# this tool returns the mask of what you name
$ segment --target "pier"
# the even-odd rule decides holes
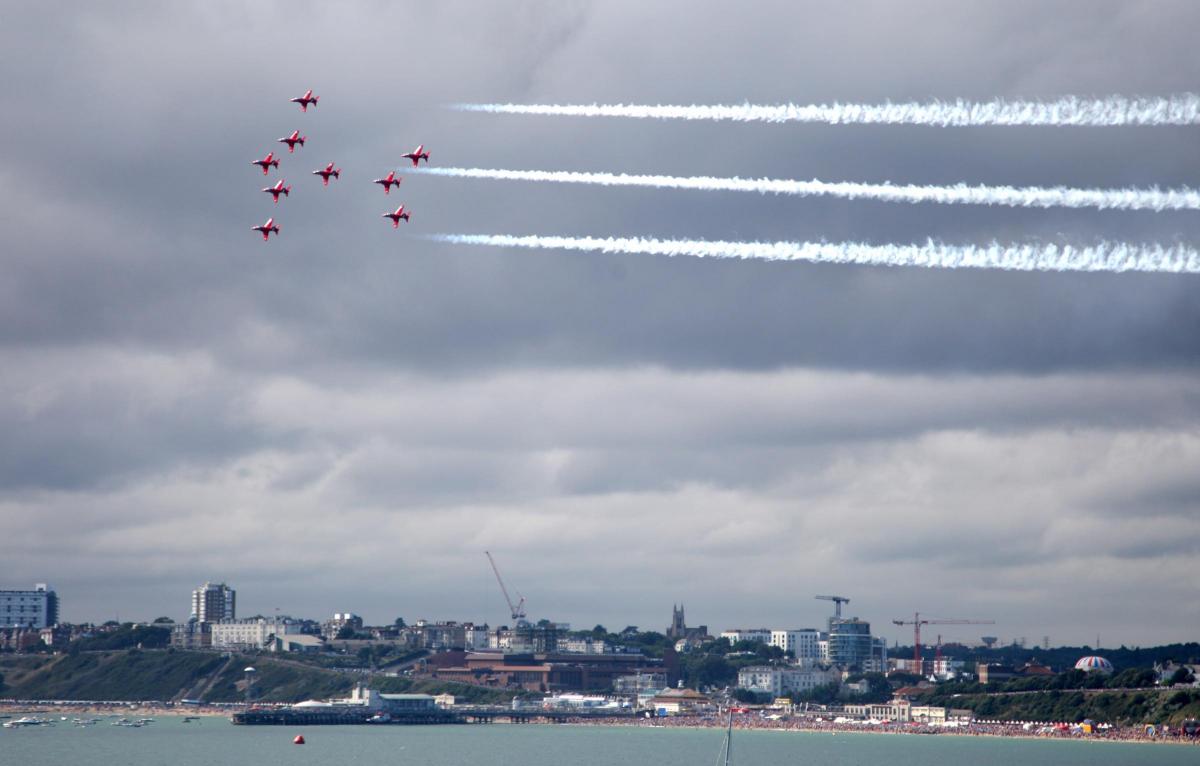
[[[366,709],[342,708],[331,709],[255,708],[233,714],[232,723],[236,725],[274,725],[285,726],[314,725],[403,725],[490,724],[499,722],[515,724],[534,723],[559,723],[570,720],[620,717],[612,711],[517,709],[501,706],[465,706],[448,710],[416,710],[379,715],[378,711]],[[634,713],[627,713],[628,718],[634,718]]]

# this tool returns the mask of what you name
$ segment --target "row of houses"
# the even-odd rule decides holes
[[[738,688],[761,694],[768,694],[772,699],[810,692],[818,687],[842,683],[842,672],[832,667],[810,667],[806,668],[782,666],[748,666],[739,670],[737,680]]]
[[[822,631],[812,628],[787,629],[777,628],[737,628],[724,631],[719,636],[733,645],[743,642],[760,643],[778,648],[794,657],[796,664],[803,666],[827,664],[856,668],[863,671],[886,671],[888,664],[886,641],[872,636],[869,622],[858,619],[834,617],[829,619],[828,630]]]
[[[435,679],[501,688],[519,688],[529,691],[607,691],[617,689],[661,689],[667,685],[667,673],[663,661],[634,652],[583,655],[563,652],[544,652],[522,653],[495,651],[463,652],[442,652],[430,658],[427,672]]]
[[[344,643],[385,642],[408,650],[423,649],[431,651],[461,650],[470,651],[493,650],[520,653],[565,651],[592,654],[615,653],[615,648],[602,641],[580,640],[562,640],[565,626],[553,624],[522,624],[512,628],[506,626],[493,630],[488,625],[451,621],[434,622],[422,620],[411,626],[364,627],[362,618],[352,613],[336,613],[333,618],[322,623],[285,617],[226,618],[214,621],[191,620],[173,626],[172,645],[179,649],[259,650],[306,651]]]

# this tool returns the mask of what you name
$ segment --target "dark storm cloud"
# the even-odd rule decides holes
[[[0,127],[0,515],[12,551],[5,576],[40,582],[50,561],[72,619],[111,615],[136,572],[162,585],[135,594],[149,612],[178,615],[186,590],[205,578],[235,579],[252,609],[485,619],[496,604],[468,595],[492,589],[477,550],[502,547],[549,617],[651,624],[676,596],[710,607],[709,623],[818,621],[789,591],[823,582],[852,588],[863,611],[892,609],[917,580],[946,612],[988,608],[1018,630],[1039,621],[1091,635],[1105,600],[1123,600],[1130,641],[1183,636],[1200,617],[1187,606],[1167,622],[1138,591],[1184,602],[1197,583],[1194,550],[1161,530],[1192,522],[1200,402],[1193,382],[1200,349],[1198,279],[1160,275],[974,273],[467,250],[405,238],[378,217],[388,205],[409,204],[412,231],[898,242],[1193,241],[1200,232],[1195,215],[922,206],[627,189],[569,189],[411,177],[386,199],[369,181],[398,167],[401,153],[424,141],[435,163],[473,166],[923,183],[1107,186],[1187,185],[1200,176],[1194,129],[976,129],[747,125],[491,117],[442,109],[458,101],[705,103],[1162,94],[1193,89],[1200,73],[1192,38],[1200,13],[1191,3],[867,3],[824,4],[546,3],[12,4],[0,11],[0,71],[7,73]],[[296,192],[276,208],[260,190],[266,179],[248,163],[296,128],[310,138],[280,169]],[[342,602],[364,575],[386,583],[399,556],[406,563],[404,604],[387,588]],[[1091,575],[1095,591],[1048,615],[1041,596]],[[789,595],[755,586],[757,569],[788,573]],[[283,235],[265,246],[248,228],[277,213]],[[308,173],[332,159],[345,171],[327,190]],[[307,115],[285,100],[311,87],[323,98]],[[352,582],[313,574],[358,561]],[[584,571],[586,582],[543,580],[546,571]],[[612,573],[615,550],[637,564]]]

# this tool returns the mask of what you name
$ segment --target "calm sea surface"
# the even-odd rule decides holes
[[[661,728],[612,728],[552,725],[404,726],[309,727],[304,728],[232,726],[226,719],[212,718],[185,724],[179,719],[162,718],[143,728],[113,727],[108,720],[84,729],[65,721],[52,728],[0,729],[0,765],[67,766],[226,766],[230,764],[273,766],[388,764],[430,766],[710,766],[717,761],[723,734],[721,730],[692,730]],[[847,766],[851,765],[918,766],[961,764],[968,766],[1098,766],[1128,764],[1169,766],[1200,763],[1200,749],[1186,746],[902,735],[741,731],[735,733],[732,761],[738,766]],[[309,742],[301,747],[290,742],[300,732]]]

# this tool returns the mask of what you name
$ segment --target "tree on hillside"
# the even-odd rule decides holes
[[[1153,687],[1157,681],[1157,674],[1150,668],[1129,668],[1109,677],[1106,682],[1107,688],[1142,688]]]
[[[172,624],[174,621],[171,617],[161,616],[153,620],[153,624]]]
[[[880,703],[887,702],[892,696],[892,688],[887,677],[883,673],[871,672],[848,678],[849,682],[866,681],[868,685],[866,693],[856,698],[856,701],[871,703],[876,702]]]
[[[751,690],[738,688],[733,691],[733,696],[737,701],[750,704],[766,704],[772,701],[770,694],[763,692],[756,692]]]
[[[895,689],[903,686],[915,686],[923,680],[923,676],[901,671],[894,671],[887,676],[888,680]]]
[[[114,631],[78,640],[72,644],[72,648],[78,647],[80,651],[129,649],[140,645],[146,648],[162,648],[169,645],[171,633],[169,628],[158,626],[140,626],[127,624]]]
[[[1195,682],[1195,677],[1187,667],[1179,667],[1172,675],[1169,680],[1170,685],[1183,684],[1191,684]]]
[[[652,631],[634,633],[628,636],[622,635],[623,640],[630,646],[640,648],[645,655],[652,657],[661,657],[666,648],[672,646],[674,642],[666,638],[663,634]]]
[[[394,626],[402,629],[408,626],[407,625],[403,617],[397,617],[394,622]]]
[[[684,670],[685,682],[689,687],[700,689],[706,687],[722,687],[731,685],[736,682],[737,668],[720,655],[702,655],[697,658],[688,658],[685,662]]]
[[[807,692],[793,696],[793,700],[798,702],[801,701],[812,702],[820,704],[832,704],[837,702],[840,689],[839,684],[834,683],[815,687]]]

